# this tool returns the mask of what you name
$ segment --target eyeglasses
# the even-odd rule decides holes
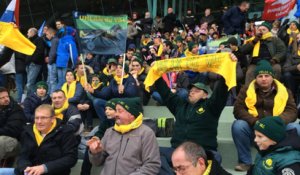
[[[41,120],[44,121],[52,117],[53,116],[47,116],[49,117],[43,116],[39,117],[37,116],[35,117],[34,118],[35,121]]]

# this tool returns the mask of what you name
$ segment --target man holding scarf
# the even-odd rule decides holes
[[[238,164],[235,168],[235,170],[240,171],[247,171],[250,167],[252,163],[250,146],[253,142],[254,138],[254,134],[253,127],[258,120],[267,116],[277,116],[281,117],[287,126],[287,130],[297,128],[299,134],[300,128],[298,123],[293,123],[297,118],[297,112],[296,105],[291,92],[282,84],[274,78],[274,72],[269,62],[265,60],[260,60],[262,61],[258,62],[256,67],[255,72],[256,79],[252,81],[249,85],[240,90],[240,92],[234,105],[234,115],[237,120],[233,122],[232,129],[232,135],[238,154]]]
[[[246,41],[246,44],[241,47],[241,51],[245,54],[249,54],[252,55],[252,59],[250,64],[246,73],[246,77],[245,84],[247,85],[254,79],[255,79],[254,75],[254,71],[257,64],[260,60],[264,59],[271,63],[272,66],[275,74],[276,79],[280,80],[281,72],[281,68],[280,63],[284,61],[285,60],[286,52],[286,47],[282,40],[277,37],[272,36],[272,34],[270,31],[272,27],[271,24],[267,23],[268,22],[263,22],[258,28],[257,32],[255,37],[253,37]]]
[[[117,112],[114,126],[106,130],[104,137],[100,140],[94,137],[94,141],[89,141],[89,154],[90,160],[93,165],[103,165],[103,168],[101,172],[102,175],[129,175],[127,174],[135,175],[142,174],[155,175],[158,173],[160,166],[160,158],[158,144],[154,132],[148,127],[142,123],[143,119],[142,108],[140,100],[137,98],[125,98],[117,100],[116,110]]]

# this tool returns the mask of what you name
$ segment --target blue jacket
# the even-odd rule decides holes
[[[68,67],[69,59],[72,58],[74,58],[70,61],[72,61],[72,67],[75,67],[76,63],[77,65],[78,52],[76,46],[76,44],[74,38],[70,35],[66,35],[61,38],[60,38],[57,49],[57,53],[56,66],[62,68],[66,68]],[[71,46],[71,50],[70,48]]]
[[[43,104],[51,104],[51,99],[49,95],[48,95],[43,99],[39,98],[36,94],[37,93],[32,93],[25,99],[23,104],[24,106],[24,111],[27,123],[33,123],[34,119],[34,115],[35,109],[39,106]]]
[[[228,35],[239,34],[243,34],[245,31],[246,15],[247,14],[243,12],[238,8],[240,7],[235,6],[231,8],[222,16],[222,20],[224,24],[224,32]]]
[[[117,98],[134,97],[138,97],[139,95],[139,90],[136,84],[136,82],[134,78],[130,75],[129,76],[129,77],[123,80],[124,89],[124,93],[123,94],[119,94],[118,90],[118,86],[117,82],[113,79],[111,81],[109,85],[109,86],[103,88],[101,92],[103,99],[110,100],[108,99]]]

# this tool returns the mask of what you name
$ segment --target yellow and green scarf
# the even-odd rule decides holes
[[[114,77],[114,79],[117,83],[119,86],[121,83],[122,78],[117,76],[116,74]],[[129,77],[129,75],[127,74],[123,76],[123,79],[125,79]]]
[[[38,147],[39,146],[40,146],[45,136],[48,134],[56,127],[57,123],[56,119],[55,119],[50,129],[43,138],[42,134],[38,131],[37,127],[36,129],[36,124],[33,125],[33,130]]]
[[[77,81],[73,81],[69,86],[67,83],[67,82],[63,84],[62,89],[64,92],[67,98],[68,99],[74,97],[76,90],[76,85]]]
[[[69,106],[68,100],[66,100],[64,104],[61,108],[57,109],[53,109],[55,110],[55,117],[59,119],[63,120],[63,116],[64,117],[62,113],[62,112],[68,108]],[[52,106],[54,107],[53,104]]]
[[[208,165],[203,175],[209,175],[211,171],[212,163],[212,161],[210,160],[208,160]]]
[[[274,79],[274,81],[277,87],[277,94],[276,94],[274,99],[273,116],[277,116],[281,114],[284,110],[288,99],[288,93],[284,85],[279,82],[278,80]],[[245,102],[248,109],[248,111],[253,117],[257,117],[258,116],[258,112],[255,106],[256,102],[257,102],[257,98],[255,90],[255,80],[253,80],[250,84],[246,93],[247,96],[246,97]]]
[[[294,34],[298,34],[299,32],[299,30],[298,29],[294,31],[291,30],[290,28],[287,29],[287,33],[289,36],[292,32],[296,33]],[[288,45],[291,45],[293,41],[293,39],[290,35],[289,39],[289,41]]]
[[[121,133],[122,134],[129,132],[132,130],[136,129],[136,128],[140,127],[143,121],[143,115],[141,112],[140,115],[131,123],[127,125],[119,125],[115,124],[114,127],[114,128],[116,131]]]
[[[260,41],[258,41],[254,46],[252,56],[254,57],[258,57],[259,53],[260,45]],[[271,32],[269,32],[267,33],[262,36],[262,40],[268,39],[269,38],[273,36]],[[253,37],[249,39],[245,42],[247,43],[253,40],[255,37]]]
[[[85,84],[87,83],[87,80],[85,76],[84,75],[82,76],[78,75],[78,73],[76,73],[76,81],[80,82],[83,88],[84,86],[85,88]]]

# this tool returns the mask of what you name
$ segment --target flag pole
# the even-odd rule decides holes
[[[122,69],[121,82],[120,84],[123,84],[124,75],[125,63],[126,54],[124,52],[123,57]]]
[[[87,76],[84,62],[83,58],[83,54],[80,54],[80,57],[83,68],[85,80],[85,86],[86,86],[88,82],[87,81]]]

